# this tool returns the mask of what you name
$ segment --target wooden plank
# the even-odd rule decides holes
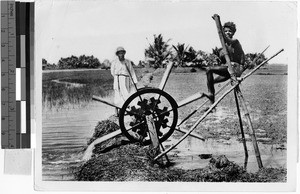
[[[92,152],[96,144],[102,143],[103,142],[109,139],[116,137],[118,135],[122,134],[122,131],[120,130],[116,130],[118,131],[115,131],[111,133],[97,139],[90,144],[86,150],[84,154],[82,159],[86,161],[90,159],[92,155]]]
[[[179,108],[195,101],[204,97],[206,96],[202,93],[198,92],[196,94],[192,94],[194,95],[187,97],[189,98],[184,99],[178,103],[178,108]]]
[[[169,63],[167,66],[166,70],[165,71],[162,79],[158,88],[162,90],[164,90],[164,88],[171,72],[173,65],[173,63]]]
[[[205,141],[205,138],[200,135],[193,133],[188,134],[193,137],[197,138],[203,141]],[[176,127],[175,130],[176,130],[183,133],[188,133],[188,130],[182,129],[181,129],[178,127]]]
[[[111,102],[109,102],[100,97],[94,95],[93,94],[92,99],[103,103],[116,108],[120,109],[123,107],[119,107],[121,106],[115,104]]]
[[[153,116],[151,115],[146,115],[146,119],[149,132],[150,137],[152,142],[153,148],[153,149],[158,150],[159,150],[159,144],[160,146],[158,136],[156,130],[155,124],[154,123]]]

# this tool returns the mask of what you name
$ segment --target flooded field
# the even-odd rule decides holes
[[[88,141],[91,137],[97,122],[106,119],[114,113],[114,109],[98,102],[86,101],[79,106],[71,104],[59,107],[51,107],[44,106],[43,111],[42,155],[43,173],[43,180],[75,180],[72,173],[73,168],[81,164],[81,160]],[[254,128],[258,129],[259,135],[258,134],[259,145],[264,167],[286,167],[286,107],[287,77],[281,70],[280,74],[272,75],[264,75],[258,74],[252,76],[243,82],[241,88],[248,105]],[[244,157],[243,144],[239,141],[240,137],[239,126],[233,94],[229,94],[217,107],[217,111],[209,116],[195,129],[195,133],[199,133],[207,139],[205,142],[192,137],[188,137],[175,149],[168,154],[171,160],[176,163],[174,167],[179,167],[185,169],[201,168],[207,165],[208,159],[203,159],[198,155],[205,154],[219,155],[223,154],[227,156],[229,160],[233,161],[242,166],[244,163]],[[177,102],[199,91],[207,92],[206,81],[204,73],[173,73],[170,77],[165,89]],[[249,152],[248,171],[257,172],[257,165],[251,141],[247,141],[247,147]],[[204,101],[200,100],[179,109],[179,118],[182,119]],[[164,144],[167,148],[183,135],[176,131]],[[197,113],[187,122],[181,128],[189,129],[202,113]],[[151,84],[158,86],[161,76],[156,76]],[[109,94],[106,98],[111,101],[113,96]],[[216,85],[217,90],[222,85]],[[53,79],[57,80],[57,76]],[[71,82],[69,78],[67,81]]]

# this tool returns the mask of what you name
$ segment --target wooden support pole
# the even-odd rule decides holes
[[[103,103],[116,108],[119,109],[121,109],[121,107],[111,102],[109,102],[105,100],[100,97],[94,95],[93,94],[92,99]]]
[[[92,150],[94,149],[95,145],[96,145],[103,142],[113,138],[117,136],[122,134],[122,131],[119,129],[115,131],[101,137],[100,137],[92,142],[88,147],[83,156],[83,160],[89,160],[92,155]],[[144,121],[142,121],[142,122],[131,127],[135,127],[144,123]],[[132,129],[133,128],[130,128],[128,129],[125,130],[128,131]]]
[[[231,77],[231,79],[236,81],[236,72],[234,71],[232,66],[231,63],[228,51],[226,46],[223,30],[220,19],[220,16],[217,14],[215,14],[212,16],[215,21],[217,28],[219,37],[222,45],[223,51],[225,55],[226,62],[228,67],[228,71]]]
[[[243,77],[241,80],[242,81],[251,75],[255,72],[262,66],[264,65],[269,61],[275,57],[279,54],[285,50],[283,49],[280,50],[269,58],[262,62],[251,71],[247,74],[244,76]]]
[[[149,132],[150,137],[152,142],[153,148],[158,149],[159,149],[159,141],[155,126],[154,122],[153,117],[152,115],[146,115],[146,119]]]
[[[245,155],[244,166],[245,169],[247,169],[248,157],[248,152],[247,148],[246,141],[244,133],[242,120],[240,110],[239,104],[236,92],[236,90],[235,88],[234,94],[236,103],[238,118],[239,118],[239,122],[241,131],[242,139]]]
[[[156,129],[154,121],[152,115],[146,115],[146,120],[151,141],[152,141],[152,148],[153,152],[151,152],[151,157],[155,158],[155,157],[161,153],[160,146],[160,144]],[[163,164],[163,160],[161,160],[157,162],[160,164]],[[167,161],[169,161],[168,159],[167,157]]]
[[[138,89],[136,83],[135,83],[130,70],[126,63],[124,63],[125,66],[128,72],[130,78],[132,82],[132,84],[133,84],[136,91],[137,93]],[[141,97],[140,98],[142,101]]]
[[[196,93],[195,94],[188,97],[188,98],[181,100],[183,101],[178,102],[178,108],[179,108],[195,101],[204,97],[206,96],[202,93],[198,92]]]
[[[240,101],[242,106],[245,113],[245,116],[247,120],[250,132],[253,145],[255,152],[256,157],[259,168],[262,168],[263,166],[261,158],[260,153],[256,139],[255,134],[255,132],[253,128],[251,120],[247,107],[245,100],[239,88],[237,88],[236,91],[237,97],[238,97]]]
[[[200,135],[194,133],[190,133],[190,137],[191,136],[195,138],[199,139],[203,141],[205,141],[205,138]],[[185,134],[185,133],[189,132],[187,130],[181,129],[178,127],[176,127],[175,130]]]
[[[82,160],[86,161],[90,159],[92,155],[92,152],[96,144],[98,144],[108,140],[109,139],[113,138],[123,133],[122,132],[119,128],[119,130],[115,131],[104,136],[97,139],[90,144],[86,150],[83,156]]]
[[[166,161],[167,161],[166,165],[172,164],[171,163],[167,155],[165,155]],[[161,149],[164,153],[165,150],[161,142],[159,142],[161,147]]]
[[[164,88],[171,72],[173,65],[173,63],[170,63],[168,64],[163,76],[159,86],[158,88],[162,90],[164,90]]]

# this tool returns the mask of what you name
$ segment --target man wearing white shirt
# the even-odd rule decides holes
[[[117,58],[111,63],[111,73],[114,78],[114,83],[113,87],[114,91],[114,103],[118,105],[122,106],[123,104],[129,96],[132,90],[133,89],[134,89],[132,81],[136,84],[137,82],[137,78],[134,70],[131,61],[125,58],[126,50],[122,47],[118,47],[116,51]],[[116,113],[118,117],[118,112],[116,109]]]

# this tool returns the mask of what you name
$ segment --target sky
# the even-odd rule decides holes
[[[101,62],[105,59],[111,60],[115,58],[115,51],[118,46],[123,46],[127,50],[126,57],[137,64],[139,60],[144,60],[144,51],[153,41],[153,35],[162,34],[166,41],[170,38],[169,45],[176,45],[181,42],[191,46],[195,49],[210,52],[212,48],[221,46],[215,22],[211,17],[215,14],[219,14],[222,22],[233,21],[237,27],[236,37],[241,43],[245,53],[261,52],[269,45],[271,46],[265,54],[268,58],[282,48],[286,50],[271,61],[275,63],[281,63],[288,64],[292,51],[297,38],[296,29],[297,19],[295,3],[283,1],[255,1],[251,2],[223,1],[214,2],[196,1],[147,1],[129,0],[125,1],[89,0],[37,0],[36,5],[36,38],[40,43],[37,49],[41,56],[51,63],[56,63],[62,57],[85,55],[95,55]]]

